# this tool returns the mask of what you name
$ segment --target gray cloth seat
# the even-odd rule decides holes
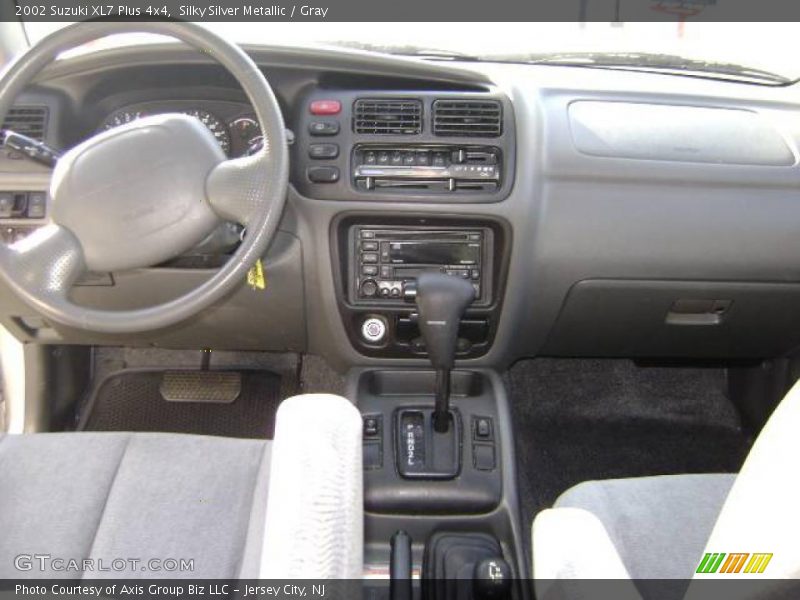
[[[0,578],[54,577],[63,578],[101,577],[191,577],[214,578],[257,577],[267,502],[271,442],[188,435],[138,433],[64,433],[60,434],[6,435],[0,439]],[[192,567],[180,565],[180,559],[193,560]],[[94,560],[92,567],[84,570],[84,559]],[[69,559],[76,559],[80,568],[70,568]],[[144,566],[173,570],[143,571]],[[160,566],[147,563],[151,560],[162,561]]]
[[[630,577],[634,579],[690,579],[694,573],[721,509],[735,480],[735,474],[702,474],[698,475],[676,475],[584,482],[568,490],[557,499],[554,509],[571,508],[585,510],[598,519],[606,531]]]

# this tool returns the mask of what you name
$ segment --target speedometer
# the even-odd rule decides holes
[[[188,110],[183,113],[198,118],[212,133],[226,154],[230,154],[231,143],[230,134],[224,123],[217,117],[207,111],[201,110]]]
[[[224,122],[211,113],[207,111],[199,109],[186,110],[176,111],[196,118],[202,122],[215,138],[226,155],[230,153],[231,145],[231,140],[229,131]],[[149,114],[141,110],[122,110],[113,114],[105,120],[101,128],[103,130],[108,130],[129,123],[145,116]],[[173,111],[157,111],[150,114],[156,114]]]

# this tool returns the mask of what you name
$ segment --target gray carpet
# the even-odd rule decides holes
[[[617,360],[537,359],[518,362],[508,373],[508,383],[513,409],[524,526],[528,527],[537,512],[552,505],[557,496],[570,487],[585,480],[678,473],[737,472],[752,442],[743,431],[738,413],[726,396],[725,370],[713,368],[638,367],[631,361]]]

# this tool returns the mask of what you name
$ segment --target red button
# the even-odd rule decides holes
[[[309,109],[311,114],[316,115],[335,115],[341,112],[341,102],[337,100],[317,100],[312,102],[311,103]]]

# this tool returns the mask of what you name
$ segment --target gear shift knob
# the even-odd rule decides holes
[[[450,380],[450,370],[454,367],[458,331],[460,320],[466,309],[476,296],[471,283],[459,278],[438,273],[423,273],[417,278],[415,300],[418,311],[418,324],[426,345],[430,361],[437,372],[436,383],[436,405],[433,417],[434,430],[442,434],[448,431],[450,419],[449,408]]]
[[[454,365],[457,337],[460,319],[476,295],[471,283],[459,278],[438,273],[422,273],[417,279],[415,301],[417,305],[419,327],[422,334],[431,363],[437,370],[452,369]]]

